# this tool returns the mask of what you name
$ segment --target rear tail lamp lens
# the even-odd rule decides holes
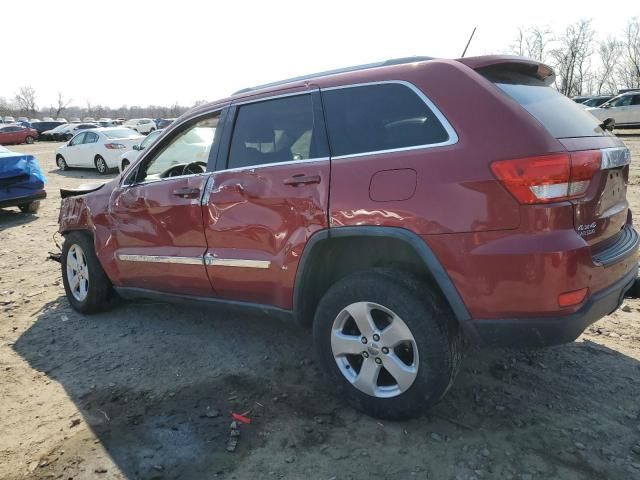
[[[554,202],[578,198],[585,194],[593,176],[600,168],[601,154],[599,150],[565,153],[509,160],[496,161],[491,164],[491,170],[497,178],[518,201],[523,204],[533,204]]]
[[[122,149],[126,148],[126,146],[122,144],[118,143],[106,143],[105,146],[108,149]]]

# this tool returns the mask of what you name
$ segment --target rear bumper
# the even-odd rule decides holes
[[[0,208],[10,207],[17,206],[30,203],[33,201],[40,200],[46,198],[46,192],[47,191],[43,190],[38,192],[31,195],[17,197],[0,201]]]
[[[463,327],[468,338],[474,343],[490,346],[517,347],[548,346],[572,342],[591,324],[614,311],[622,304],[625,294],[635,282],[638,275],[638,265],[628,272],[625,276],[608,287],[593,294],[579,310],[572,314],[559,317],[495,319],[483,320],[471,320],[464,322]]]

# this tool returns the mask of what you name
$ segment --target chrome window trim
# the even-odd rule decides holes
[[[210,266],[237,267],[245,268],[268,269],[271,265],[271,261],[265,260],[230,259],[228,258],[218,258],[208,253],[204,257],[205,265]]]
[[[324,161],[330,160],[330,157],[321,157],[317,158],[298,160],[294,160],[283,162],[274,162],[270,163],[253,165],[249,166],[232,168],[231,169],[217,170],[211,173],[215,174],[220,172],[237,172],[249,170],[254,170],[262,168],[269,167],[284,165],[288,165],[308,163]]]
[[[630,164],[631,160],[631,155],[629,149],[626,147],[614,147],[610,148],[605,148],[601,149],[601,170],[616,168]]]
[[[203,257],[192,257],[172,256],[152,255],[130,254],[118,254],[117,257],[120,261],[139,262],[156,263],[181,264],[188,265],[203,265]]]
[[[351,84],[332,87],[320,88],[321,92],[341,89],[390,84],[397,84],[405,86],[411,90],[424,102],[441,124],[447,133],[449,138],[443,142],[405,147],[390,149],[349,154],[336,156],[332,156],[331,159],[335,160],[365,156],[407,151],[447,146],[456,144],[459,140],[457,133],[453,127],[447,119],[432,101],[419,89],[413,84],[407,81],[401,80],[388,80],[386,81],[368,82],[355,84]]]
[[[245,100],[241,99],[237,101],[232,101],[231,104],[233,106],[240,106],[253,103],[257,103],[265,101],[278,99],[287,97],[303,95],[311,95],[312,92],[319,90],[315,86],[314,88],[293,92],[271,95],[271,96],[256,98],[250,98]]]

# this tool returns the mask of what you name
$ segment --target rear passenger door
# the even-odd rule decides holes
[[[205,231],[208,246],[205,258],[206,269],[217,296],[229,299],[271,305],[287,309],[292,308],[292,295],[297,265],[308,238],[315,232],[328,227],[328,197],[330,177],[328,150],[318,91],[304,90],[269,99],[248,101],[231,106],[229,127],[225,132],[216,172],[212,174],[203,198]]]

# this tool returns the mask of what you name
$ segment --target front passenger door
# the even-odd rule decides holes
[[[219,111],[188,122],[155,145],[131,168],[119,187],[113,190],[110,201],[113,224],[112,231],[117,272],[114,282],[117,286],[142,288],[150,290],[198,296],[211,296],[212,290],[203,263],[203,257],[206,247],[200,200],[208,177],[207,170],[210,159],[215,157],[219,134],[218,125],[221,115]]]
[[[83,166],[81,162],[80,163],[81,154],[80,150],[85,138],[86,133],[83,132],[73,137],[69,142],[64,155],[66,162],[69,166]]]

